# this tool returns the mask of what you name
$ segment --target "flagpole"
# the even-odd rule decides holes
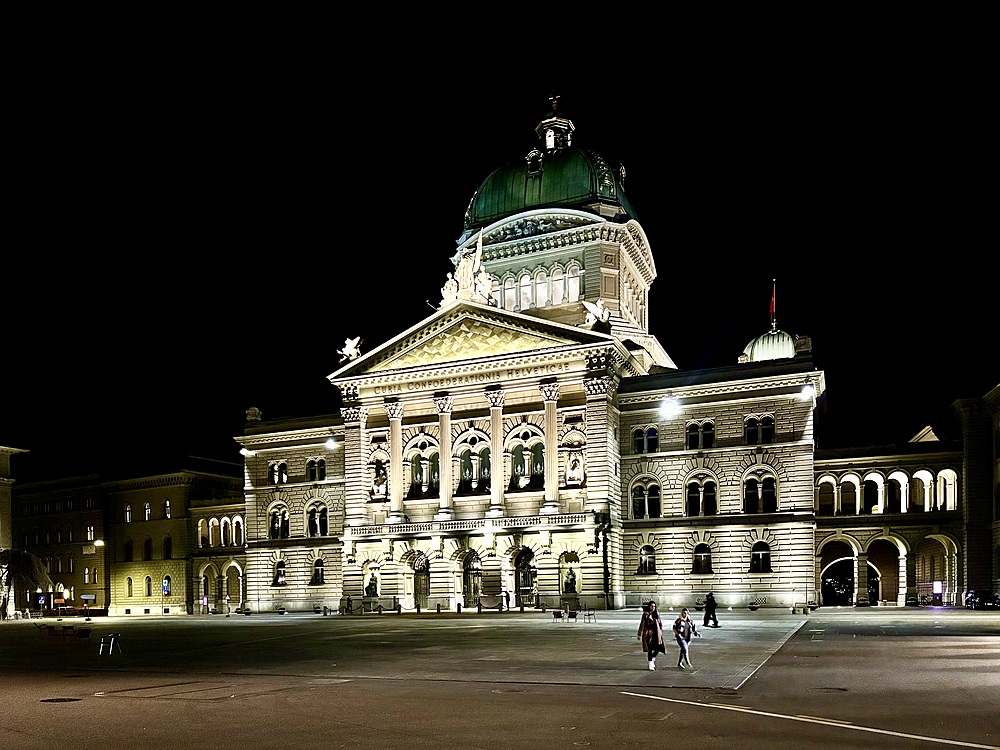
[[[776,330],[775,302],[776,294],[776,279],[772,279],[773,284],[772,291],[772,297],[770,305],[770,310],[772,330]]]

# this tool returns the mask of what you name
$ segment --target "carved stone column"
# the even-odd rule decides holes
[[[540,514],[547,515],[558,514],[560,510],[558,478],[558,431],[557,406],[559,391],[559,386],[557,382],[541,383],[539,387],[544,400],[545,444],[544,484],[545,490],[544,501]]]
[[[369,519],[367,502],[369,482],[366,469],[367,459],[364,440],[368,409],[361,406],[350,406],[342,408],[341,412],[344,420],[345,442],[345,525],[351,527],[368,525]]]
[[[440,477],[439,490],[440,496],[439,511],[435,516],[435,520],[451,520],[454,516],[453,502],[452,463],[451,414],[453,406],[453,400],[452,396],[435,396],[434,401],[439,413],[439,426],[440,436],[439,457]]]
[[[856,584],[855,599],[856,606],[870,606],[870,602],[868,598],[867,575],[867,553],[859,552],[856,559],[857,568],[855,579]]]
[[[597,373],[583,381],[587,397],[586,408],[586,462],[587,470],[585,511],[592,512],[610,513],[610,507],[617,507],[620,499],[620,487],[614,476],[614,468],[620,461],[620,448],[612,442],[612,402],[617,382],[607,373]]]
[[[403,405],[397,401],[385,402],[385,408],[390,420],[390,483],[390,512],[386,522],[393,524],[401,523],[406,520],[403,511],[403,490],[406,477],[403,468],[402,421],[404,410]]]
[[[504,492],[505,484],[503,432],[502,414],[505,396],[504,391],[497,389],[484,391],[484,395],[490,404],[491,462],[491,485],[490,506],[486,513],[488,517],[500,517],[504,515]]]

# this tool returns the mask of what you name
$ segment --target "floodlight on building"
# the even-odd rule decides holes
[[[325,442],[325,448],[328,450],[334,450],[341,446],[340,445],[341,441],[338,441],[332,434]]]
[[[246,457],[254,456],[255,452],[250,450],[244,446],[239,450],[240,454]]]
[[[674,396],[668,396],[661,401],[659,409],[659,413],[662,418],[671,418],[678,415],[681,410],[680,402]]]
[[[105,542],[104,541],[100,539],[96,539],[95,541],[94,539],[94,546],[97,547],[101,547],[105,546]]]
[[[800,393],[800,399],[803,401],[810,401],[814,399],[815,395],[815,387],[811,384],[805,385]]]

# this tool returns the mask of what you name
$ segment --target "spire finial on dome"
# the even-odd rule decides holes
[[[553,94],[549,98],[551,105],[552,112],[555,113],[557,109],[558,101],[561,97],[557,93],[553,92]]]

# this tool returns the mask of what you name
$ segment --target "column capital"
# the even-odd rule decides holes
[[[368,407],[360,406],[353,406],[342,408],[341,412],[345,423],[358,423],[363,424],[367,421],[368,411]]]
[[[394,401],[385,403],[384,407],[390,419],[402,419],[405,411],[403,404]]]
[[[438,414],[449,414],[452,412],[454,400],[452,396],[446,395],[439,396],[435,396],[433,400],[438,410]]]
[[[584,385],[585,390],[588,397],[595,396],[612,396],[616,390],[616,386],[611,376],[601,376],[585,378]]]
[[[501,390],[488,390],[484,392],[484,397],[489,401],[491,408],[501,408],[504,406],[505,392]]]
[[[559,394],[559,384],[554,382],[549,383],[543,383],[539,385],[539,389],[543,396],[544,401],[557,401]]]

